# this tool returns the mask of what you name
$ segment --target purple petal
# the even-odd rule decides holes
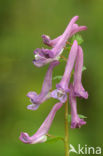
[[[27,108],[31,110],[35,110],[38,109],[39,105],[45,101],[46,100],[50,98],[50,91],[52,87],[52,74],[53,68],[59,64],[59,62],[57,61],[55,61],[51,63],[46,74],[43,84],[41,91],[42,92],[38,95],[34,92],[29,92],[27,95],[30,99],[32,103],[31,105],[27,106]]]
[[[37,110],[39,108],[40,104],[36,104],[38,103],[34,104],[31,104],[27,106],[27,109],[32,110]]]
[[[54,47],[57,43],[59,40],[61,36],[58,37],[52,40],[50,38],[48,35],[42,35],[43,43],[51,47]]]
[[[77,21],[79,17],[77,16],[76,16],[72,18],[66,29],[62,35],[62,36],[56,45],[52,50],[53,54],[52,52],[53,56],[51,57],[54,57],[59,54],[61,50],[65,47],[67,41],[71,34],[73,24]]]
[[[76,16],[72,18],[67,27],[62,35],[55,39],[54,38],[55,43],[54,41],[55,44],[53,45],[55,45],[53,49],[52,50],[52,57],[55,57],[59,52],[60,54],[61,48],[62,50],[65,46],[67,41],[71,35],[73,26],[76,21],[77,21],[79,17],[77,16]],[[46,36],[43,35],[44,43],[46,39],[46,41],[47,45],[50,41],[51,43],[50,37]]]
[[[59,61],[55,61],[51,63],[46,74],[43,84],[41,94],[43,94],[43,96],[49,92],[52,87],[52,74],[53,68],[59,64]]]
[[[71,37],[77,33],[81,31],[87,30],[87,27],[85,26],[79,26],[78,24],[74,24],[71,32],[71,36],[69,37]]]
[[[72,129],[76,128],[80,128],[81,126],[87,124],[85,123],[87,122],[82,119],[79,118],[75,119],[75,121],[71,123],[71,128],[74,128]]]
[[[49,36],[45,35],[42,35],[43,40],[44,44],[45,44],[54,48],[50,49],[52,50],[48,49],[43,49],[45,48],[39,49],[39,48],[34,51],[35,57],[35,59],[33,61],[34,65],[38,66],[36,67],[41,67],[48,63],[53,62],[51,61],[58,60],[60,57],[61,53],[62,53],[67,41],[71,36],[80,31],[85,30],[86,30],[86,27],[84,26],[79,26],[76,24],[75,23],[78,19],[80,17],[76,16],[72,18],[68,25],[63,34],[56,38],[52,40],[51,40]]]
[[[80,97],[87,99],[88,98],[88,94],[85,90],[82,85],[81,78],[82,80],[82,75],[83,61],[83,52],[81,47],[79,45],[78,52],[75,66],[74,79],[74,95]]]
[[[59,56],[57,56],[54,58],[52,58],[52,50],[42,48],[42,49],[37,48],[34,52],[35,55],[35,59],[33,60],[33,64],[37,66],[37,67],[41,67],[47,64],[58,60],[59,58]]]
[[[54,60],[50,58],[49,59],[43,58],[41,58],[37,60],[35,59],[33,60],[33,64],[38,67],[41,67],[47,64],[52,62]]]
[[[74,16],[76,17],[73,17],[66,29],[63,34],[62,37],[61,36],[57,43],[52,50],[46,49],[39,49],[39,48],[34,51],[35,56],[35,60],[34,58],[33,62],[37,67],[40,67],[46,64],[52,62],[55,58],[56,60],[58,56],[60,56],[64,48],[67,41],[71,34],[73,24],[77,21],[78,17],[79,16]],[[49,38],[47,37],[43,37],[47,39]]]
[[[49,36],[47,35],[43,35],[41,36],[43,40],[43,43],[49,46],[52,46],[50,43],[51,40]]]
[[[43,49],[38,48],[34,51],[35,57],[34,61],[33,59],[33,64],[37,66],[37,67],[41,67],[48,63],[52,62],[55,60],[50,58],[52,57],[50,57],[52,52],[51,50],[42,48]]]
[[[66,92],[60,89],[57,89],[51,92],[51,97],[59,100],[60,102],[65,103],[67,99],[67,95]]]
[[[51,51],[52,50],[48,49],[40,48],[42,49],[38,48],[35,50],[34,49],[34,54],[37,56],[38,54],[40,58],[40,56],[43,57],[49,58],[49,53],[50,55]],[[37,59],[38,59],[39,58],[37,58]]]
[[[82,119],[80,119],[77,113],[77,108],[76,97],[74,95],[74,88],[72,84],[70,86],[70,90],[69,99],[71,107],[71,128],[80,128],[81,126],[86,124],[86,122]]]
[[[56,38],[52,40],[50,38],[48,35],[42,35],[43,43],[51,47],[55,47],[56,45],[62,37],[62,35],[61,35]],[[78,26],[78,24],[73,24],[72,29],[70,35],[71,38],[75,33],[88,29],[87,28],[86,26]],[[69,39],[69,38],[68,37],[68,39]]]
[[[74,41],[69,54],[67,64],[66,65],[64,74],[59,84],[57,84],[57,88],[60,88],[64,90],[68,90],[68,87],[71,75],[71,72],[73,68],[75,60],[77,55],[78,49],[78,45],[76,40]]]
[[[30,137],[27,133],[22,132],[19,138],[23,143],[34,144],[44,142],[48,139],[47,138],[46,134],[47,134],[49,130],[53,120],[57,111],[61,108],[63,104],[62,103],[58,103],[54,105],[51,111],[41,126],[38,130],[34,135]]]
[[[27,95],[27,97],[31,98],[29,99],[34,99],[38,97],[38,94],[35,92],[29,92]]]
[[[27,144],[31,144],[42,143],[46,141],[47,140],[47,136],[43,135],[45,136],[37,137],[36,136],[34,140],[31,138],[33,137],[31,137],[26,133],[22,132],[20,135],[19,139],[24,143]]]

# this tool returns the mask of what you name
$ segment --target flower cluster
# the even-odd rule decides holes
[[[43,83],[43,84],[40,95],[35,92],[30,92],[26,95],[30,98],[31,104],[27,106],[27,109],[36,111],[42,103],[46,100],[50,98],[54,98],[58,100],[59,102],[54,105],[51,111],[41,126],[38,130],[34,135],[30,137],[27,133],[22,132],[20,136],[20,139],[22,142],[32,144],[45,142],[47,139],[47,134],[50,127],[57,111],[58,111],[67,100],[68,96],[67,96],[69,93],[69,99],[71,107],[71,128],[79,128],[86,123],[84,120],[79,118],[77,111],[77,107],[76,98],[78,97],[86,99],[88,98],[88,94],[85,90],[82,84],[82,79],[83,59],[83,51],[81,47],[75,39],[71,47],[67,61],[67,63],[61,81],[57,84],[56,85],[56,89],[51,91],[52,85],[52,74],[54,67],[58,65],[60,63],[59,60],[69,38],[71,37],[78,32],[82,31],[87,29],[86,26],[79,26],[76,22],[78,18],[80,17],[76,16],[72,18],[67,27],[63,33],[63,34],[56,38],[52,40],[51,40],[49,36],[45,35],[42,35],[43,43],[51,47],[51,49],[47,49],[41,48],[43,49],[37,48],[34,52],[35,58],[33,61],[34,65],[38,67],[41,67],[49,63],[50,64]],[[71,77],[71,73],[73,69],[74,67],[74,79],[72,84],[70,81]]]

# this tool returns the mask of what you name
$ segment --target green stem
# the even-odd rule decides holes
[[[69,137],[69,133],[68,129],[69,131],[68,124],[68,100],[65,104],[65,137],[64,141],[65,147],[65,156],[69,156],[69,141],[68,143]]]

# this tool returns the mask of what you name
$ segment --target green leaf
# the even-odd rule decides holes
[[[82,119],[88,118],[86,116],[79,114],[77,115]]]
[[[48,140],[44,143],[55,143],[60,140],[64,141],[64,138],[62,137],[55,137],[53,138],[48,138]]]
[[[84,66],[83,65],[82,71],[84,71],[88,69]]]
[[[84,40],[83,39],[81,35],[77,34],[75,36],[74,34],[71,40],[71,44],[72,43],[75,41],[73,40],[77,40],[77,41],[79,45],[83,43]]]
[[[60,75],[53,77],[53,80],[57,80],[55,79],[61,80],[62,78],[62,76]]]
[[[79,118],[83,119],[88,118],[86,116],[79,114],[78,113]],[[71,122],[71,115],[68,115],[68,122]]]

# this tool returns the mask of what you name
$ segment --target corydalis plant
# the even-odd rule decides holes
[[[68,141],[68,102],[70,102],[71,110],[71,128],[80,128],[81,126],[87,124],[85,120],[80,118],[77,112],[77,107],[76,98],[82,98],[86,99],[88,98],[88,94],[85,90],[82,84],[83,61],[83,51],[82,47],[78,44],[78,39],[75,37],[73,35],[79,32],[87,29],[86,26],[79,26],[79,25],[75,23],[78,19],[80,17],[76,16],[71,19],[71,20],[68,25],[63,34],[56,38],[52,40],[51,39],[50,37],[46,35],[42,35],[43,43],[50,47],[52,47],[52,49],[37,48],[34,52],[35,58],[33,62],[37,67],[41,67],[49,63],[50,64],[46,74],[40,94],[38,94],[34,91],[30,91],[27,95],[30,99],[31,104],[27,106],[27,109],[32,110],[34,111],[38,109],[40,105],[48,99],[50,98],[54,98],[58,100],[59,102],[55,104],[47,117],[43,123],[37,131],[33,136],[29,136],[28,133],[26,133],[22,132],[20,136],[20,140],[25,143],[28,144],[34,144],[39,143],[46,142],[48,138],[47,136],[52,137],[54,136],[48,135],[48,132],[50,128],[56,113],[65,103],[65,138],[59,137],[59,138],[63,140],[65,144],[65,156],[69,156]],[[58,84],[56,84],[56,89],[52,89],[52,74],[53,70],[59,63],[61,59],[62,57],[66,63],[66,64],[63,76]],[[69,52],[68,59],[61,55],[65,49],[68,43],[70,47],[68,51]],[[73,43],[68,42],[68,40],[73,36]],[[74,75],[73,82],[69,82],[73,74]],[[73,69],[74,67],[74,73],[73,71],[72,73]],[[79,41],[80,43],[80,39],[79,37]]]

